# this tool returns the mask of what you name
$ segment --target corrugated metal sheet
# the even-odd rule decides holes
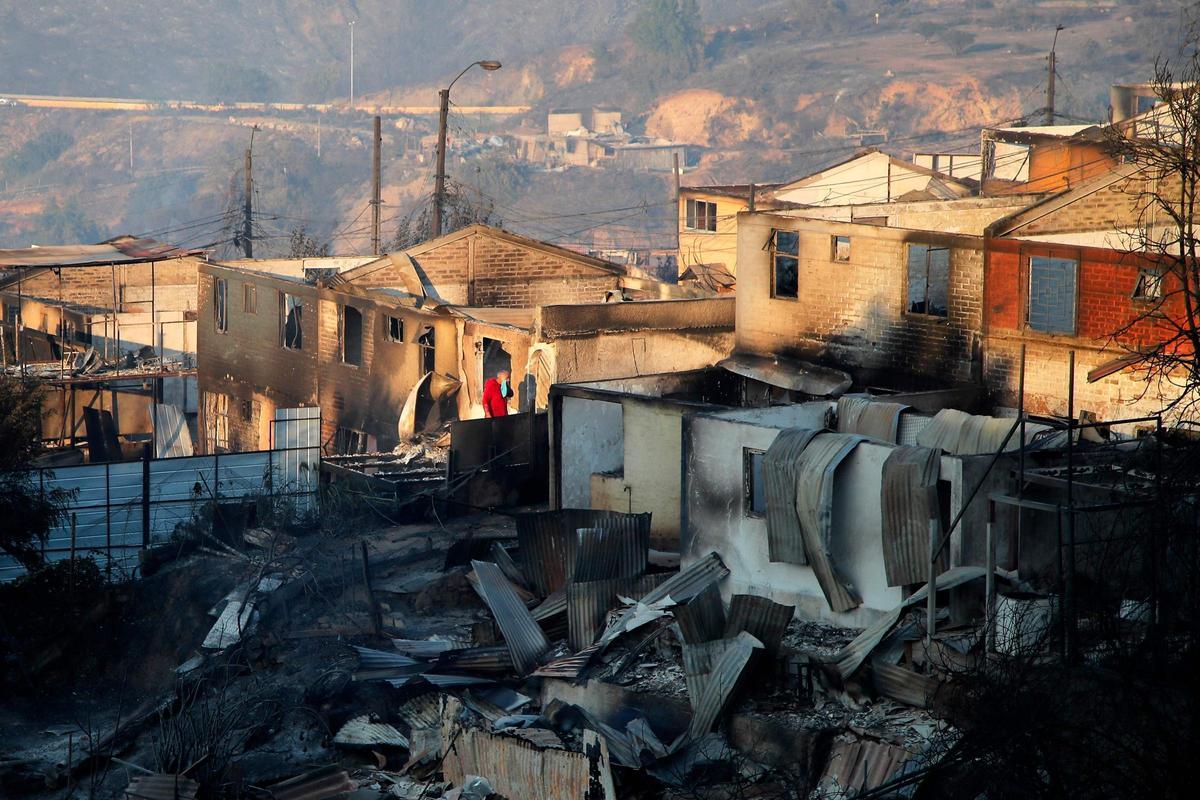
[[[154,404],[155,438],[155,458],[189,457],[193,455],[193,444],[188,427],[181,411],[177,406],[165,404]]]
[[[125,790],[125,796],[131,800],[194,800],[199,790],[198,782],[184,776],[165,774],[154,774],[152,775],[137,775],[131,779],[129,785]]]
[[[717,366],[735,374],[775,386],[819,397],[840,395],[850,388],[852,381],[850,376],[842,371],[809,363],[804,361],[773,356],[769,357],[736,353],[730,357],[718,362]]]
[[[579,582],[635,577],[644,573],[647,569],[649,546],[649,516],[644,516],[606,521],[604,527],[590,528],[581,528],[577,530],[578,541],[575,567],[571,579]]]
[[[726,616],[720,592],[715,582],[710,584],[686,603],[673,608],[673,613],[680,630],[682,641],[688,644],[697,644],[723,638],[726,625]]]
[[[447,730],[443,766],[446,779],[461,787],[467,775],[477,775],[486,779],[497,794],[512,798],[538,798],[542,800],[615,800],[608,749],[603,740],[592,731],[584,732],[584,752],[578,753],[562,749],[544,749],[510,735],[496,734],[469,728],[460,730],[451,748]]]
[[[804,541],[804,549],[815,576],[832,610],[844,613],[858,606],[860,601],[840,578],[831,551],[833,501],[835,472],[838,466],[863,439],[859,436],[847,434],[824,433],[816,435],[799,456],[797,462],[796,508]]]
[[[900,416],[909,406],[903,404],[879,401],[868,396],[854,395],[840,397],[837,402],[838,432],[863,435],[891,443],[898,443]]]
[[[653,590],[662,580],[659,576],[649,575],[638,577],[620,577],[604,580],[584,581],[574,581],[567,585],[568,642],[572,649],[578,651],[594,643],[597,635],[601,629],[608,611],[617,605],[619,596],[641,596]]]
[[[798,469],[799,457],[818,432],[814,430],[790,429],[779,433],[764,457],[763,464],[764,485],[767,504],[766,510],[768,553],[770,561],[804,565],[808,564],[796,504],[796,496],[799,478]]]
[[[417,696],[407,701],[400,706],[397,713],[404,722],[413,730],[427,729],[440,727],[442,718],[443,704],[442,695],[435,693],[425,693]]]
[[[539,659],[550,647],[544,633],[517,594],[513,587],[495,564],[489,562],[471,561],[472,565],[479,582],[479,588],[506,642],[517,670],[522,674],[527,674],[537,668]]]
[[[708,585],[722,580],[729,575],[729,571],[715,552],[711,552],[669,578],[641,598],[639,604],[645,606],[653,605],[669,597],[676,603],[685,603],[705,589]],[[624,611],[603,634],[600,641],[605,646],[623,633],[636,614],[637,606]]]
[[[956,409],[942,409],[917,436],[917,444],[957,455],[987,454],[996,452],[1016,421],[1016,418],[1002,418],[970,414]],[[1050,426],[1026,421],[1026,443],[1030,442],[1042,432],[1051,430]],[[1013,434],[1004,450],[1013,451],[1019,449],[1019,434]]]
[[[365,747],[384,746],[409,748],[409,740],[390,724],[371,721],[370,715],[363,715],[352,719],[339,729],[333,740],[335,744],[345,747]]]
[[[14,269],[20,267],[74,267],[156,261],[204,253],[203,250],[185,249],[148,239],[123,236],[99,244],[85,245],[56,245],[0,250],[0,268]]]
[[[522,571],[538,594],[545,597],[564,587],[573,574],[576,563],[578,548],[577,530],[581,528],[602,528],[613,530],[623,525],[644,526],[648,538],[650,514],[626,514],[618,512],[587,509],[562,509],[553,511],[519,514],[515,516]]]
[[[542,621],[549,619],[554,616],[561,613],[565,613],[567,609],[567,596],[565,587],[554,592],[543,600],[543,602],[531,610],[531,614],[535,620]]]
[[[504,545],[498,541],[493,541],[489,551],[493,560],[509,580],[518,586],[528,588],[528,580],[513,560]]]
[[[388,683],[395,687],[399,688],[427,683],[431,686],[439,689],[489,685],[495,682],[491,679],[479,677],[462,675],[448,675],[429,672],[404,677],[390,678],[383,679]]]
[[[881,493],[882,519],[882,542],[886,577],[889,586],[900,586],[928,581],[929,525],[929,488],[936,486],[940,473],[940,455],[937,450],[920,447],[898,447],[890,453],[883,466]],[[944,570],[946,560],[944,552],[939,561],[939,571]]]
[[[871,668],[873,684],[876,692],[895,701],[922,708],[927,708],[936,686],[936,681],[927,676],[919,674],[905,667],[872,660]]]
[[[834,743],[817,789],[823,797],[853,797],[865,791],[881,786],[899,771],[912,754],[900,747],[867,740],[848,740],[839,738]]]
[[[543,728],[507,728],[500,735],[516,737],[541,749],[566,749],[560,736],[553,731]]]
[[[552,660],[535,671],[533,675],[539,677],[549,677],[571,679],[577,678],[586,666],[590,663],[591,659],[602,647],[597,643],[576,653]]]
[[[450,670],[496,674],[510,673],[514,667],[511,654],[507,646],[489,646],[485,647],[474,647],[451,650],[439,655],[436,662],[438,670]]]
[[[744,631],[749,633],[761,642],[768,653],[773,654],[777,652],[786,630],[794,615],[795,607],[776,603],[765,597],[755,595],[737,594],[732,597],[728,618],[724,632],[724,638],[732,638]]]
[[[875,649],[893,627],[898,624],[906,609],[923,602],[928,594],[927,582],[894,609],[890,611],[843,648],[833,659],[832,663],[843,679],[848,679]],[[962,566],[949,569],[936,578],[937,591],[947,590],[982,577],[987,573],[983,567]]]
[[[689,699],[694,706],[700,699],[714,665],[731,645],[732,640],[721,638],[692,645],[684,642],[681,649],[683,670]]]
[[[350,779],[346,771],[335,765],[331,765],[282,782],[266,788],[274,800],[333,800],[344,797],[357,788],[357,784]]]
[[[412,657],[431,659],[450,650],[463,648],[467,643],[458,641],[432,639],[428,640],[399,639],[392,638],[393,647],[400,653]]]
[[[352,649],[357,653],[360,669],[368,670],[401,669],[413,667],[420,669],[428,667],[425,663],[399,653],[383,651],[375,649],[352,645]]]
[[[697,699],[693,701],[693,717],[688,729],[671,747],[672,751],[677,751],[709,732],[725,708],[737,687],[739,680],[754,651],[762,648],[762,644],[749,633],[743,632],[733,639],[727,640],[730,644],[713,664],[712,669]]]

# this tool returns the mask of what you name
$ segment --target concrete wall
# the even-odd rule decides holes
[[[978,368],[975,354],[982,327],[983,245],[980,238],[852,224],[789,218],[771,214],[744,214],[739,216],[739,261],[741,268],[737,296],[736,350],[750,353],[828,359],[855,368],[931,378],[944,385],[948,381],[968,382]],[[948,317],[907,313],[907,246],[912,243],[951,248]],[[799,231],[799,286],[797,299],[772,298],[772,252],[764,247],[775,228]],[[834,262],[830,238],[836,234],[851,237],[850,262]]]
[[[951,200],[932,200],[837,206],[777,212],[783,215],[851,222],[871,217],[877,225],[879,220],[885,220],[888,227],[980,236],[987,226],[1000,219],[1027,207],[1043,196],[1036,194],[1023,194],[998,197],[974,197]]]
[[[857,158],[780,189],[774,194],[777,200],[808,205],[845,205],[863,203],[886,202],[908,193],[925,189],[936,179],[926,172],[894,162],[885,154],[877,152]]]

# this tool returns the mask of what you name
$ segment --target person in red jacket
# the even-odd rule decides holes
[[[510,372],[506,370],[499,370],[495,377],[486,380],[483,391],[482,401],[485,417],[496,417],[505,416],[509,413],[507,400],[515,395],[510,383]]]

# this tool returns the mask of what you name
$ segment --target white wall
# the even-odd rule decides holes
[[[624,453],[623,412],[620,403],[598,401],[565,396],[562,405],[562,444],[560,472],[562,508],[589,508],[591,501],[591,477],[592,473],[618,470],[622,468]]]

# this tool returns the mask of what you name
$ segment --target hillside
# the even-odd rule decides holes
[[[355,92],[361,98],[426,105],[435,103],[437,88],[474,58],[497,57],[506,65],[497,73],[472,72],[454,87],[456,104],[530,104],[534,110],[524,119],[483,119],[452,113],[451,137],[543,126],[548,108],[602,104],[621,108],[631,129],[704,147],[687,183],[779,180],[848,155],[857,130],[884,130],[892,151],[977,146],[978,126],[1031,116],[1044,103],[1045,57],[1056,23],[1067,26],[1058,39],[1058,109],[1065,119],[1104,119],[1109,83],[1147,78],[1157,54],[1170,49],[1181,30],[1178,1],[1075,0],[752,0],[736,5],[700,1],[694,62],[682,70],[670,51],[649,59],[633,22],[646,0],[608,0],[572,5],[542,0],[355,1],[335,7],[312,0],[271,0],[251,5],[213,0],[167,6],[138,0],[110,0],[104,4],[11,5],[0,13],[0,92],[167,98],[344,101],[348,88],[349,24],[355,19]],[[120,232],[186,234],[202,244],[229,237],[223,214],[237,200],[237,170],[255,122],[256,172],[264,249],[285,248],[290,230],[300,224],[341,252],[365,247],[363,211],[369,173],[369,118],[326,120],[319,159],[314,117],[262,118],[40,110],[0,107],[0,241],[7,245]],[[642,173],[537,173],[493,155],[450,165],[451,175],[507,226],[564,241],[587,240],[599,229],[608,241],[669,244],[669,178]],[[419,117],[410,131],[388,130],[385,139],[385,214],[392,228],[430,192],[432,168],[410,150],[434,120]],[[641,215],[593,212],[646,205]]]

